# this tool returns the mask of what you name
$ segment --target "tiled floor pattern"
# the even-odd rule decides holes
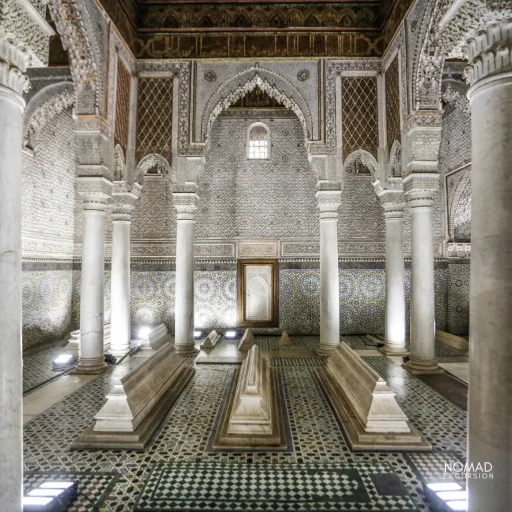
[[[69,451],[69,445],[85,428],[93,423],[93,416],[101,407],[114,379],[145,360],[141,358],[131,358],[119,366],[98,377],[25,425],[25,471],[65,470],[69,471],[118,472],[122,475],[101,510],[119,512],[131,511],[155,463],[186,462],[213,462],[291,464],[340,464],[387,465],[397,474],[421,512],[428,510],[423,499],[421,483],[404,453],[352,453],[349,449],[334,415],[317,382],[312,365],[289,366],[284,363],[279,369],[282,375],[294,449],[294,453],[205,453],[208,439],[232,365],[198,365],[195,375],[172,410],[156,440],[146,453],[115,451]],[[397,394],[397,399],[415,425],[433,443],[435,450],[452,450],[461,457],[465,457],[466,426],[465,413],[385,357],[378,356],[364,358],[387,382]],[[294,345],[302,350],[314,348],[314,337],[308,337],[304,343]],[[277,339],[266,341],[270,350],[281,350]],[[424,454],[427,459],[436,454]]]
[[[438,362],[452,363],[463,362],[469,362],[469,351],[455,348],[442,343],[436,343],[436,358]]]
[[[56,471],[44,472],[38,472],[24,473],[24,492],[26,493],[33,489],[38,487],[45,482],[52,481],[73,481],[78,480],[78,497],[68,509],[68,512],[87,512],[92,509],[93,505],[99,508],[104,502],[110,492],[120,477],[119,473],[77,472]]]
[[[63,350],[61,346],[52,346],[37,353],[25,356],[23,359],[23,392],[24,394],[47,381],[61,374],[63,372],[54,372],[52,368],[52,361],[57,358],[59,354],[61,354]]]
[[[385,489],[382,493],[378,486],[386,480],[398,480],[389,467],[382,465],[338,464],[315,464],[307,465],[289,464],[280,466],[264,464],[187,463],[156,464],[136,505],[136,511],[176,511],[180,510],[231,511],[339,511],[371,510],[388,512],[413,510],[414,506],[405,489],[400,485]]]

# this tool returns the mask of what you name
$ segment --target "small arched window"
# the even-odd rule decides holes
[[[270,130],[264,123],[254,123],[249,126],[247,133],[247,159],[270,159],[270,149],[271,145],[270,140]]]

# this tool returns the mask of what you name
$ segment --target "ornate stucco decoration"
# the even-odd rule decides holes
[[[101,74],[102,66],[101,52],[95,39],[93,27],[82,0],[50,0],[48,4],[51,14],[62,40],[63,45],[68,53],[71,71],[77,90],[77,114],[97,114],[103,104],[104,88]]]
[[[346,60],[342,61],[334,60],[326,61],[325,69],[325,144],[323,150],[326,154],[332,155],[336,153],[337,142],[336,121],[336,77],[345,72],[352,73],[355,77],[359,71],[363,75],[367,72],[381,72],[382,68],[382,64],[381,60],[375,60]],[[315,146],[311,148],[314,150]]]
[[[75,103],[76,97],[73,84],[69,82],[62,82],[45,87],[32,97],[25,110],[24,117],[24,128],[23,132],[24,138],[24,146],[30,149],[34,149],[37,137],[42,127],[62,111],[72,107]]]
[[[44,18],[44,9],[39,9],[27,0],[12,1],[0,1],[0,84],[20,94],[28,91],[29,81],[25,73],[28,67],[43,67],[47,65],[48,59],[49,38],[55,33]]]
[[[303,125],[306,141],[310,140],[313,133],[311,111],[306,101],[296,87],[284,77],[272,71],[254,66],[235,75],[221,85],[210,98],[206,106],[202,117],[201,130],[202,139],[206,142],[209,138],[209,133],[213,123],[220,113],[236,102],[257,87],[295,113]]]

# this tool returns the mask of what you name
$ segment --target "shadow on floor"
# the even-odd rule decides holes
[[[446,373],[439,375],[418,375],[417,377],[440,394],[465,411],[467,411],[468,390],[468,386],[460,380]]]

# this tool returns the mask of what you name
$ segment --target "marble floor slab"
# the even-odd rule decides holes
[[[460,363],[455,362],[453,363],[438,363],[444,370],[453,375],[457,378],[468,384],[469,384],[469,363],[460,362]]]

